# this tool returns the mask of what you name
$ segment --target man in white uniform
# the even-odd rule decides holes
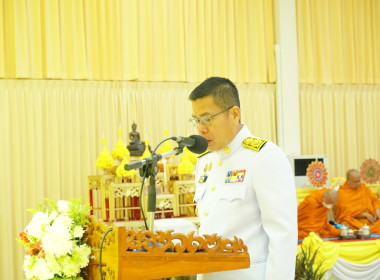
[[[209,234],[216,233],[225,238],[231,238],[235,236],[242,238],[248,249],[250,255],[251,265],[249,269],[218,272],[199,275],[197,279],[234,280],[258,279],[277,280],[284,279],[289,280],[294,279],[297,243],[297,205],[294,179],[288,160],[282,151],[273,143],[253,136],[247,127],[240,123],[240,103],[237,89],[233,83],[226,78],[211,77],[194,89],[188,98],[192,101],[192,121],[197,128],[200,135],[206,138],[208,142],[208,152],[202,155],[198,159],[196,171],[196,189],[194,200],[197,204],[198,213],[200,220],[199,234]]]

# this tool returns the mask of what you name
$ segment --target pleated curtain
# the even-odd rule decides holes
[[[0,7],[0,41],[0,71],[0,78],[116,80],[199,82],[212,75],[228,77],[234,82],[255,83],[272,83],[276,80],[274,54],[273,1],[251,0],[230,1],[226,0],[211,1],[207,0],[80,0],[48,0],[0,0]]]
[[[372,158],[380,162],[380,124],[379,119],[380,97],[380,1],[374,0],[363,1],[359,0],[296,0],[297,16],[297,34],[298,52],[301,140],[301,154],[327,154],[329,158],[329,179],[336,177],[345,177],[346,171],[351,168],[359,169],[364,160]]]
[[[0,279],[23,279],[22,266],[23,248],[14,241],[18,233],[24,229],[31,217],[25,209],[34,207],[45,197],[55,200],[82,197],[84,201],[88,200],[86,177],[99,173],[94,164],[103,146],[100,138],[105,137],[107,149],[111,152],[119,138],[118,129],[122,128],[122,138],[126,143],[134,120],[143,139],[147,139],[152,147],[164,138],[164,129],[171,135],[188,135],[196,132],[186,123],[191,114],[191,107],[187,97],[191,90],[205,78],[215,75],[228,77],[239,86],[242,104],[242,119],[255,135],[276,142],[276,128],[275,93],[276,71],[274,56],[275,32],[275,10],[273,1],[259,0],[181,0],[80,0],[0,0],[0,187],[0,220],[1,228]],[[296,0],[299,84],[301,154],[327,154],[329,158],[329,179],[344,175],[347,168],[359,168],[362,161],[370,157],[380,160],[379,90],[380,78],[380,2],[376,0]]]
[[[242,120],[259,136],[276,142],[275,101],[275,79],[273,9],[273,1],[249,0],[234,1],[224,0],[109,0],[0,0],[0,186],[0,222],[1,226],[0,279],[23,279],[22,262],[25,250],[14,241],[32,217],[25,209],[33,208],[46,197],[52,200],[78,198],[88,201],[87,176],[101,173],[96,167],[96,159],[103,147],[102,136],[106,141],[105,146],[111,154],[120,136],[128,144],[132,123],[136,122],[142,141],[147,140],[152,148],[165,138],[164,130],[168,130],[168,136],[180,135],[185,136],[197,133],[188,123],[191,113],[191,104],[187,96],[197,84],[209,76],[225,76],[236,82],[240,91],[242,104]],[[123,135],[117,134],[120,127]]]

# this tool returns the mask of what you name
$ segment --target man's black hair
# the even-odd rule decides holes
[[[229,79],[220,77],[210,77],[203,82],[194,89],[189,96],[189,100],[193,101],[197,99],[211,95],[213,96],[216,105],[220,107],[221,109],[225,109],[232,106],[238,106],[240,109],[240,103],[238,91],[236,87]]]

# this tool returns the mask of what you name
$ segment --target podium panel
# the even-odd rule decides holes
[[[106,236],[103,243],[101,261],[103,279],[119,280],[124,279],[155,279],[165,277],[192,275],[202,273],[249,268],[250,262],[246,246],[242,240],[236,237],[232,240],[223,238],[216,234],[199,236],[192,232],[186,235],[181,233],[175,233],[171,230],[158,232],[129,230],[124,227],[115,227]],[[104,235],[111,227],[91,216],[91,222],[87,231],[88,243],[93,249],[93,256],[88,267],[88,279],[95,280],[100,280],[100,246]]]

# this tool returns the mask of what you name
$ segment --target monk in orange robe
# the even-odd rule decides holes
[[[370,234],[380,234],[380,203],[376,195],[372,193],[370,189],[363,183],[361,183],[361,176],[360,172],[354,169],[350,169],[347,173],[346,183],[339,188],[339,198],[336,206],[335,217],[336,222],[342,224],[346,225],[353,230],[361,229],[366,224],[370,229]]]
[[[317,190],[308,195],[300,204],[298,208],[298,238],[300,239],[304,238],[308,236],[310,232],[314,232],[318,234],[321,238],[328,237],[336,237],[340,235],[340,230],[336,228],[328,222],[328,212],[331,207],[335,205],[338,199],[338,193],[339,192],[325,188],[323,189]]]

